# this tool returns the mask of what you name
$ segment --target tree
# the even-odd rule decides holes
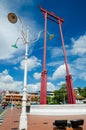
[[[77,87],[79,94],[84,98],[86,98],[86,87],[83,88]]]
[[[66,84],[62,84],[60,89],[54,91],[54,97],[53,95],[52,100],[51,102],[51,98],[49,95],[47,98],[48,104],[63,104],[68,102],[68,98],[67,93]],[[86,98],[86,87],[82,88],[81,87],[77,87],[77,89],[79,93],[79,97],[83,99]],[[77,93],[75,93],[76,97],[77,99]],[[75,92],[76,92],[76,91],[75,90]]]
[[[86,98],[86,87],[82,88],[84,89],[81,89],[80,93],[82,97]]]
[[[79,93],[81,93],[81,88],[79,87],[77,87]]]
[[[54,91],[53,104],[65,104],[63,103],[67,102],[67,97],[66,88],[66,84],[62,84],[61,88],[58,90],[56,90]]]

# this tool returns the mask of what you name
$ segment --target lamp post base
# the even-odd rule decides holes
[[[20,117],[20,119],[19,130],[27,130],[27,117],[26,113],[22,113]]]
[[[24,87],[23,92],[22,104],[22,108],[20,117],[19,130],[27,130],[27,119],[26,106],[26,99],[27,101],[26,95],[27,97],[26,91],[26,87]]]

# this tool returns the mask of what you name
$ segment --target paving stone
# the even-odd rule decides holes
[[[78,119],[84,119],[84,125],[81,127],[75,129],[71,128],[66,128],[62,130],[86,130],[86,115],[81,115],[73,116],[75,115],[69,116],[64,115],[66,116],[51,116],[41,115],[43,116],[39,115],[32,115],[28,114],[28,119],[27,117],[28,121],[28,130],[58,130],[54,125],[53,127],[53,122],[56,120],[65,120],[67,119],[68,121]],[[20,113],[21,113],[20,109],[14,108],[12,110],[10,109],[8,110],[4,120],[3,121],[3,122],[0,126],[0,130],[19,130],[19,125]]]

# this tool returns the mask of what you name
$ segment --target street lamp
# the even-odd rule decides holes
[[[22,104],[22,108],[20,117],[19,130],[27,130],[27,117],[26,108],[27,94],[27,70],[28,56],[28,30],[27,30],[25,35],[23,35],[24,31],[23,33],[23,27],[22,29],[23,34],[22,32],[22,34],[25,41],[26,48],[25,49],[25,61],[24,76],[24,86],[23,91]],[[17,21],[18,20],[19,20],[22,26],[23,26],[20,18],[18,17],[13,13],[9,13],[8,16],[8,20],[12,23],[16,23]],[[17,48],[16,44],[14,45],[11,46]],[[16,42],[17,42],[19,38],[18,38]]]
[[[25,53],[25,61],[24,76],[24,84],[23,93],[22,104],[22,108],[20,117],[19,130],[27,130],[27,117],[26,108],[27,94],[27,71],[28,57],[28,42],[29,44],[28,37],[28,30],[26,31],[26,35],[23,30],[23,25],[21,20],[20,17],[17,16],[13,13],[9,13],[8,15],[8,19],[11,23],[15,24],[17,21],[18,19],[20,21],[21,27],[21,31],[22,37],[24,41],[26,46]],[[33,42],[31,43],[38,41],[42,32],[44,31],[42,29],[38,34],[36,39],[35,39],[29,42]],[[13,46],[11,47],[18,48],[17,43],[20,38],[18,37],[15,44],[11,45]],[[51,40],[54,36],[54,34],[50,34],[47,30],[47,32],[49,36],[49,40]]]

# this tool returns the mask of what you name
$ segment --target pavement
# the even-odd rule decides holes
[[[75,115],[68,116],[70,115],[65,116],[67,115],[63,116],[57,116],[41,115],[32,115],[28,114],[28,129],[26,130],[86,130],[86,114],[84,115],[79,115],[73,116]],[[21,110],[16,108],[11,109],[9,108],[3,121],[1,125],[0,126],[0,130],[19,130],[19,122]],[[84,119],[84,125],[82,127],[74,128],[74,129],[70,127],[71,128],[63,128],[65,129],[59,128],[59,129],[54,126],[53,127],[53,122],[56,120],[64,120],[62,119],[67,119],[69,121],[73,119],[73,120],[78,119]]]

